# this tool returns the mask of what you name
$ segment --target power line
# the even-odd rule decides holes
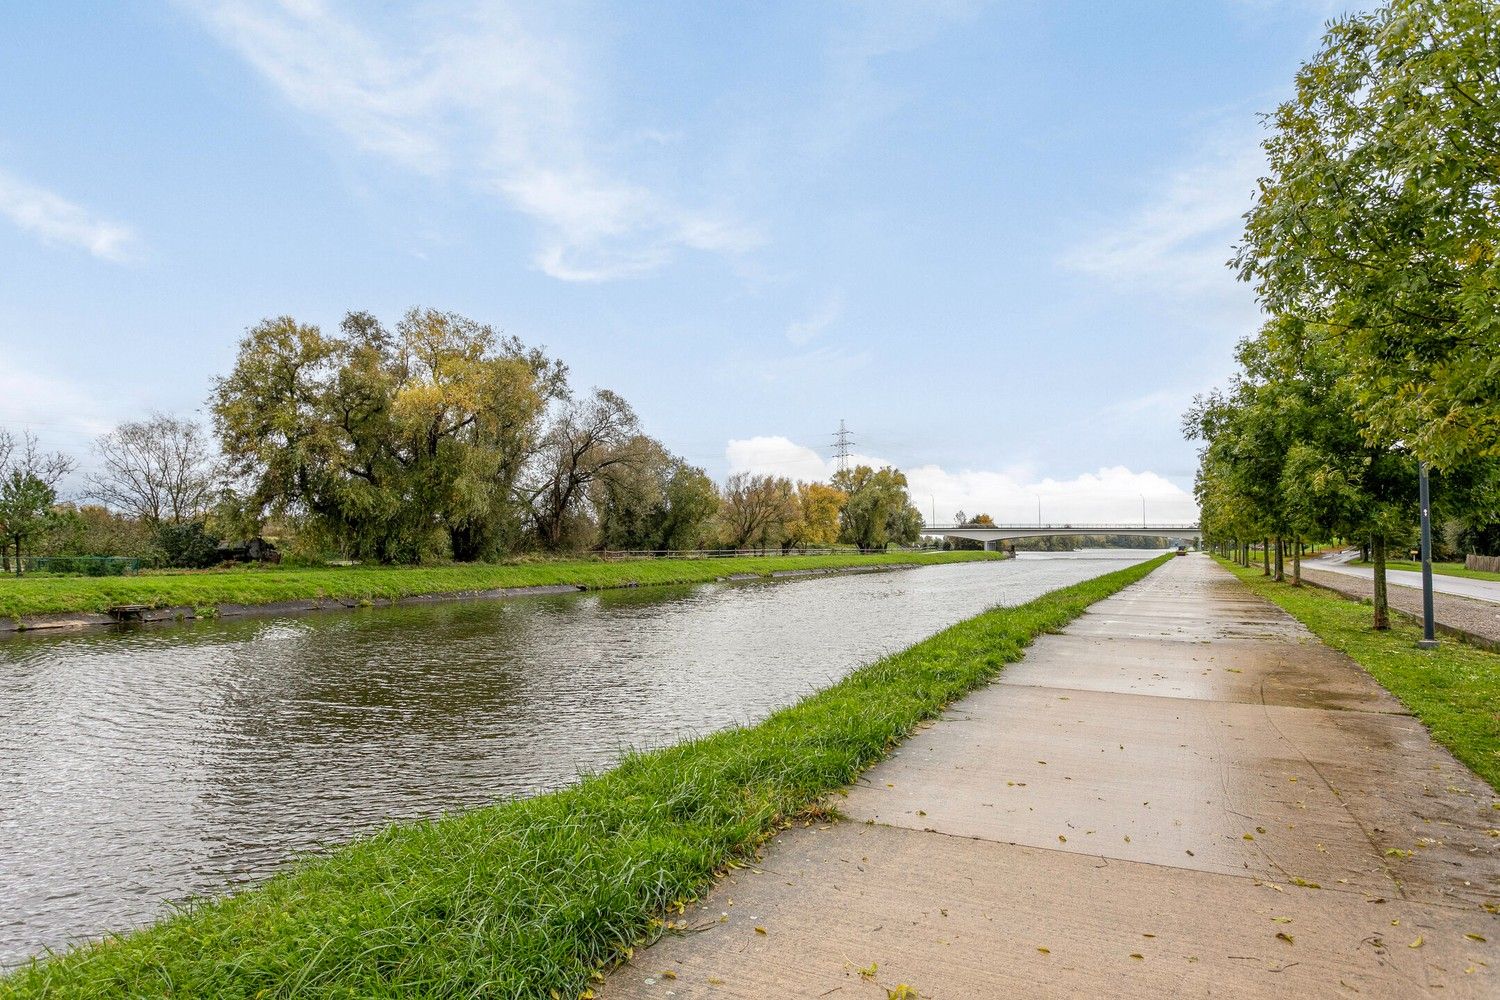
[[[852,437],[852,432],[846,426],[845,421],[841,419],[838,431],[834,433],[835,443],[832,450],[840,472],[848,472],[851,449],[855,442]]]

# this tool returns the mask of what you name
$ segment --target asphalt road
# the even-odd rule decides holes
[[[1451,576],[1433,573],[1433,591],[1500,604],[1500,582]],[[1307,560],[1304,565],[1308,568],[1358,577],[1368,580],[1372,579],[1374,573],[1370,568],[1347,565],[1336,558],[1330,559],[1319,558]],[[1401,570],[1387,570],[1387,584],[1420,589],[1422,585],[1421,573]]]

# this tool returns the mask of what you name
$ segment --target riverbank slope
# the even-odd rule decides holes
[[[114,607],[213,609],[225,605],[252,607],[294,602],[328,602],[356,606],[424,597],[473,596],[538,587],[566,587],[589,590],[631,586],[703,583],[725,578],[750,579],[781,573],[936,564],[1002,558],[998,553],[956,551],[761,557],[636,559],[624,561],[578,560],[544,560],[512,563],[403,567],[363,566],[295,569],[255,568],[125,577],[42,577],[0,578],[0,620],[15,622],[42,615],[105,614]]]
[[[1050,593],[1014,608],[995,608],[870,665],[752,727],[728,730],[662,750],[628,755],[619,767],[557,792],[429,822],[402,825],[330,852],[239,896],[197,904],[158,925],[36,963],[0,982],[0,997],[67,997],[436,996],[579,997],[611,965],[658,932],[721,871],[748,862],[764,841],[789,823],[820,818],[822,797],[843,787],[951,701],[989,681],[1037,635],[1061,628],[1092,603],[1147,575],[1167,556]]]

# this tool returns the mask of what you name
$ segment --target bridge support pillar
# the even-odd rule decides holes
[[[984,551],[989,552],[996,551],[996,545],[997,543],[995,539],[987,539],[983,541]]]

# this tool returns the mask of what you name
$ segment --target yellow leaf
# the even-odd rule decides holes
[[[1424,940],[1420,934],[1417,938],[1408,945],[1409,948],[1419,948],[1423,946]]]
[[[1487,939],[1483,936],[1475,933],[1465,933],[1465,938],[1482,943],[1486,943]]]
[[[872,962],[869,966],[860,968],[858,970],[859,975],[866,979],[873,979],[877,971],[878,963]]]
[[[1284,932],[1278,932],[1275,936],[1277,939],[1289,944],[1294,944],[1294,938],[1290,935]]]
[[[766,935],[767,933],[766,929],[761,926],[756,926],[754,929],[755,933],[759,935]]]
[[[1143,961],[1145,956],[1139,953],[1131,953],[1129,957],[1134,960],[1138,960]]]
[[[920,1000],[920,994],[913,988],[906,984],[898,984],[895,988],[887,990],[887,994],[888,1000]]]
[[[1050,950],[1046,947],[1040,947],[1040,945],[1037,949],[1038,952],[1044,954],[1050,954]]]
[[[664,978],[670,980],[676,980],[678,977],[676,972],[671,970],[664,970],[659,974]]]

